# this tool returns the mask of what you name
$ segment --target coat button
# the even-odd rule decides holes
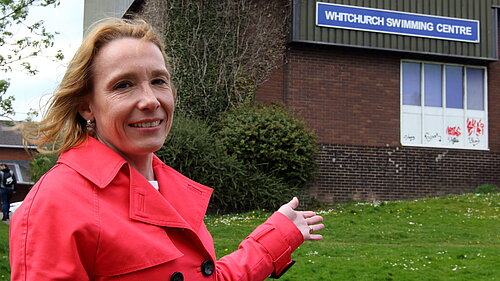
[[[171,281],[184,281],[184,277],[182,273],[180,272],[174,272],[171,277],[170,280]]]
[[[214,265],[213,261],[209,260],[206,260],[202,263],[201,268],[202,274],[205,276],[209,276],[213,274],[215,269],[215,265]]]

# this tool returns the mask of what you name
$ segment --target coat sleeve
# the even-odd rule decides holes
[[[283,214],[276,212],[264,223],[255,229],[239,246],[238,250],[228,255],[221,258],[216,264],[217,280],[232,281],[261,281],[270,276],[279,276],[287,270],[295,262],[291,260],[291,253],[304,241],[301,233],[292,221]]]
[[[81,184],[78,178],[62,177],[54,177],[54,170],[43,178],[32,189],[18,210],[14,213],[10,228],[10,247],[11,281],[62,281],[77,280],[84,281],[90,279],[89,274],[94,261],[97,242],[98,227],[93,215],[93,199],[92,188]],[[80,186],[80,192],[72,185]]]

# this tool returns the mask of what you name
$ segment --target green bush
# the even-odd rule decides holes
[[[55,165],[59,156],[58,154],[46,154],[36,153],[33,159],[30,164],[32,168],[31,173],[31,177],[32,181],[36,182],[48,171]]]
[[[226,153],[219,139],[212,133],[210,125],[205,121],[189,118],[182,115],[176,115],[171,131],[162,149],[155,153],[165,163],[195,181],[213,188],[214,190],[209,209],[210,213],[219,212],[229,212],[262,209],[274,210],[298,194],[298,189],[288,187],[279,179],[261,172],[251,164],[245,163]]]
[[[305,127],[304,123],[294,116],[281,105],[267,106],[257,104],[240,106],[224,114],[218,124],[218,135],[228,154],[233,155],[238,159],[246,163],[250,163],[266,174],[272,174],[281,179],[288,185],[300,188],[306,187],[306,183],[313,180],[316,167],[315,157],[317,151],[315,135]]]
[[[473,191],[476,193],[482,194],[486,194],[498,192],[498,188],[496,185],[490,184],[484,184],[479,186]]]

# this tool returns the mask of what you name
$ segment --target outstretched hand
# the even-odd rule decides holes
[[[295,211],[299,204],[298,200],[295,196],[291,201],[285,204],[278,209],[278,211],[288,217],[297,227],[301,232],[303,234],[304,240],[319,240],[323,239],[323,236],[319,234],[312,234],[324,229],[326,227],[321,223],[324,219],[320,216],[316,215],[316,213],[311,211]]]

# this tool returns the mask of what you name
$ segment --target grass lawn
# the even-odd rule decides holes
[[[500,193],[482,195],[472,194],[399,202],[358,203],[338,204],[322,211],[327,229],[323,232],[324,240],[319,242],[306,242],[292,256],[298,262],[280,279],[290,281],[327,280],[500,280]],[[221,256],[236,249],[239,242],[270,214],[255,212],[236,216],[211,217],[207,219],[209,229],[214,237],[217,255]]]
[[[289,281],[326,280],[493,280],[500,280],[500,193],[479,195],[469,194],[400,202],[355,203],[339,204],[319,211],[324,216],[327,229],[323,232],[324,240],[319,242],[306,242],[292,256],[298,262],[280,279]],[[215,240],[216,253],[219,257],[237,249],[238,244],[260,223],[270,214],[256,211],[244,214],[207,217],[206,223]],[[8,233],[8,225],[0,223],[0,280],[9,280],[7,239]]]
[[[9,229],[8,225],[2,222],[0,222],[0,280],[4,281],[5,280],[10,280],[10,276],[9,255],[8,241],[9,233]]]

